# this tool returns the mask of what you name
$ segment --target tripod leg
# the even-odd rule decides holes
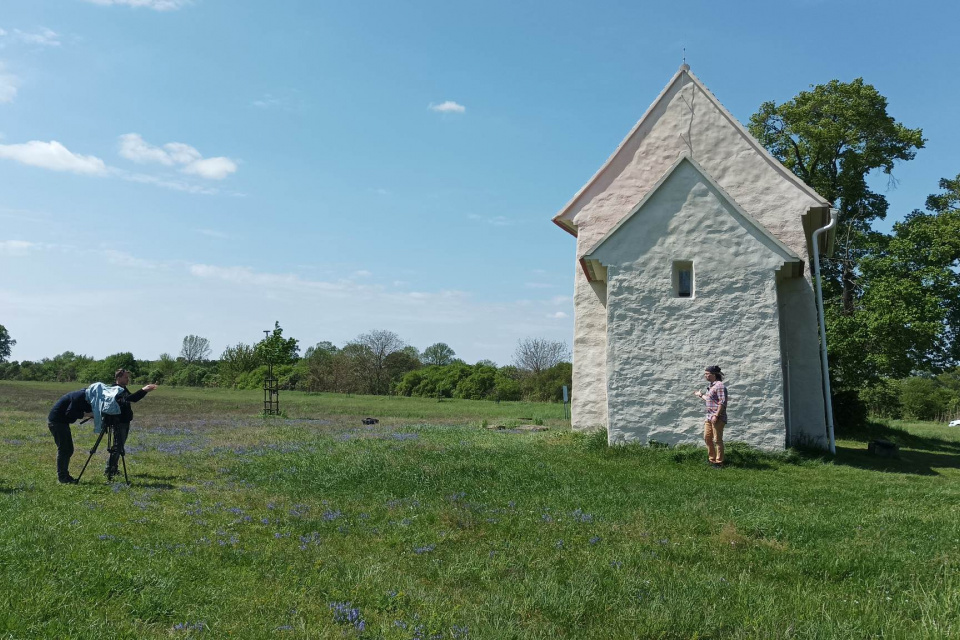
[[[127,470],[125,462],[125,451],[121,446],[120,455],[121,461],[123,468],[125,481],[128,486],[130,483],[127,473]]]
[[[90,451],[88,458],[83,467],[80,473],[77,478],[78,483],[84,472],[92,457],[96,451],[104,435],[104,431],[102,430]]]

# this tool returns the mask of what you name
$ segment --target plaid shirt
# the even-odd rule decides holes
[[[712,383],[707,393],[703,396],[706,403],[706,419],[709,420],[716,415],[720,421],[727,423],[727,417],[726,409],[727,405],[727,390],[723,382],[717,380]]]

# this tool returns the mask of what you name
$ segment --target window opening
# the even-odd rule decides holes
[[[673,264],[673,285],[675,297],[688,298],[694,297],[694,273],[692,261],[675,261]]]

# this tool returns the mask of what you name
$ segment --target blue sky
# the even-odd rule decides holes
[[[940,178],[960,173],[956,30],[960,13],[957,3],[872,1],[714,2],[323,2],[308,0],[4,0],[0,16],[0,321],[17,341],[12,359],[40,359],[68,350],[97,357],[128,350],[141,359],[177,352],[185,334],[207,336],[217,356],[228,344],[256,342],[276,319],[304,347],[326,339],[339,345],[370,329],[390,329],[419,349],[443,340],[469,363],[484,358],[507,364],[518,339],[532,335],[571,342],[575,240],[549,220],[596,171],[652,102],[686,56],[694,72],[742,123],[768,98],[782,103],[812,84],[861,76],[889,99],[890,112],[907,126],[922,127],[929,142],[914,161],[896,168],[897,188],[889,190],[885,175],[875,181],[890,199],[893,220],[921,206]]]

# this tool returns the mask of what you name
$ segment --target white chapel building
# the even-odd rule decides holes
[[[730,396],[726,438],[774,451],[798,443],[826,448],[828,439],[815,284],[812,274],[813,232],[829,224],[832,206],[768,153],[684,64],[605,164],[552,220],[576,237],[575,328],[573,355],[572,424],[575,430],[607,429],[609,443],[657,441],[670,444],[702,442],[704,407],[693,391],[704,388],[704,366],[721,365]],[[832,229],[820,237],[821,255],[833,247]]]

